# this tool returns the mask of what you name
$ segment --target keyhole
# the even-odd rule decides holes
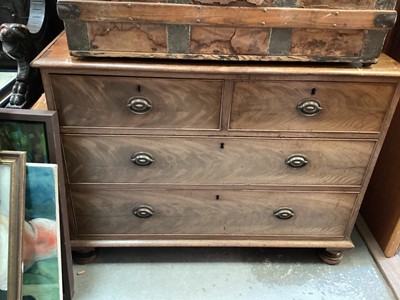
[[[220,195],[216,195],[216,200],[219,200],[220,199]]]
[[[220,148],[223,149],[224,149],[224,143],[220,143]]]
[[[141,92],[141,86],[139,84],[137,87],[137,91],[140,92]]]
[[[316,88],[313,88],[311,91],[311,95],[315,95],[316,93]]]

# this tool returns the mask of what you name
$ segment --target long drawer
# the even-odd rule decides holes
[[[232,108],[230,123],[230,129],[272,131],[297,131],[320,132],[330,131],[349,132],[379,132],[389,104],[397,85],[389,83],[326,82],[254,81],[237,81],[234,85]]]
[[[110,190],[99,188],[78,188],[72,188],[71,194],[76,219],[78,235],[159,234],[189,235],[194,234],[213,235],[284,236],[343,237],[357,196],[355,193],[265,191],[199,190],[135,190],[119,188]]]
[[[59,113],[61,126],[113,127],[195,129],[219,129],[222,91],[223,81],[179,79],[162,79],[108,76],[95,76],[73,75],[52,75],[51,79],[54,96],[57,101],[57,109]]]
[[[63,140],[69,183],[144,183],[167,184],[221,184],[286,185],[290,186],[303,185],[341,185],[360,186],[375,143],[371,141],[335,140],[228,138],[172,137],[113,136],[63,135]]]

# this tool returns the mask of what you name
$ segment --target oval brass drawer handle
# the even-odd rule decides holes
[[[138,114],[144,114],[148,112],[152,109],[152,104],[150,100],[142,97],[133,97],[128,100],[128,104],[127,105],[128,107],[133,113]]]
[[[154,161],[153,157],[151,154],[144,152],[139,152],[132,155],[131,160],[133,163],[139,166],[147,166],[151,165]]]
[[[285,207],[281,208],[280,208],[274,211],[274,216],[275,216],[280,219],[284,219],[284,220],[292,218],[295,215],[293,209]]]
[[[154,215],[154,210],[151,206],[145,205],[141,205],[139,206],[138,206],[133,209],[133,213],[136,217],[143,218],[148,218]]]
[[[286,159],[285,163],[289,166],[293,168],[301,168],[305,166],[309,163],[309,161],[305,155],[299,154],[293,154]]]
[[[323,108],[320,102],[314,99],[304,99],[297,105],[297,109],[302,115],[307,116],[314,116],[321,112],[321,111]]]

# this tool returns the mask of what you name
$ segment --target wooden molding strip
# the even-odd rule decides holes
[[[396,19],[396,11],[390,10],[346,10],[291,8],[274,7],[270,8],[258,7],[211,6],[168,3],[142,3],[128,2],[102,1],[60,0],[57,6],[59,17],[64,20],[77,19],[84,21],[131,22],[166,24],[199,25],[246,27],[285,28],[308,28],[331,29],[377,29],[388,30],[394,26]]]
[[[306,248],[338,248],[349,249],[354,247],[353,243],[349,240],[335,241],[318,241],[284,240],[247,239],[228,239],[224,240],[220,239],[175,239],[164,236],[164,239],[158,239],[153,238],[145,239],[135,239],[129,238],[121,240],[116,239],[110,240],[105,239],[91,240],[80,239],[71,241],[71,246],[75,248],[86,247],[276,247],[295,248],[299,247]]]

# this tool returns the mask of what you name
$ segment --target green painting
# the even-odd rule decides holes
[[[41,122],[17,121],[10,121],[0,120],[0,150],[27,151],[27,162],[40,163],[49,163],[49,158],[46,135],[46,124]]]

